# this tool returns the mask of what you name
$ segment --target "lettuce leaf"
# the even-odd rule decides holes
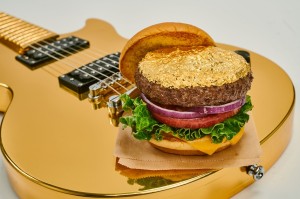
[[[147,106],[141,98],[131,99],[128,95],[124,94],[121,97],[122,104],[124,111],[131,111],[132,115],[128,116],[124,116],[120,118],[120,123],[123,123],[123,128],[130,127],[132,128],[132,133],[135,138],[141,140],[150,140],[153,135],[156,140],[163,140],[163,133],[171,133],[178,138],[183,139],[190,141],[200,138],[206,135],[211,135],[212,143],[218,143],[222,142],[225,137],[228,140],[230,140],[236,135],[249,119],[248,111],[252,110],[253,107],[250,96],[247,96],[245,104],[243,105],[238,113],[232,117],[227,119],[226,120],[211,127],[207,128],[192,129],[180,128],[175,128],[159,122],[152,118],[151,114],[147,108]]]

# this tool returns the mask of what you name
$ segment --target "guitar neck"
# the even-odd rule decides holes
[[[19,53],[23,53],[28,49],[31,44],[39,42],[45,40],[50,40],[58,37],[59,36],[55,33],[27,22],[2,12],[0,12],[0,42]]]

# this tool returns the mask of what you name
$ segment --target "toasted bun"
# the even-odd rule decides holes
[[[215,42],[206,32],[201,29],[194,26],[188,24],[171,22],[167,22],[150,26],[142,30],[133,36],[127,43],[121,52],[120,63],[119,67],[121,72],[123,76],[133,83],[135,82],[134,77],[135,70],[139,63],[146,54],[147,52],[162,48],[168,47],[179,46],[215,46]]]
[[[235,135],[231,141],[226,140],[221,143],[217,144],[212,143],[210,136],[206,136],[202,138],[194,140],[195,141],[190,141],[190,143],[187,142],[174,137],[170,139],[170,136],[168,139],[164,139],[160,141],[158,141],[152,138],[149,142],[152,146],[164,152],[173,154],[182,155],[212,155],[212,154],[223,150],[239,142],[242,137],[244,133],[244,128],[242,128],[239,133]],[[193,147],[192,145],[196,145],[202,145],[204,149],[205,150],[201,151],[200,150]],[[212,151],[211,148],[212,148],[216,149]],[[208,152],[203,152],[203,151],[207,151]]]

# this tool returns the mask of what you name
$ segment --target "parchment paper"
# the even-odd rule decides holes
[[[120,127],[116,142],[116,145],[114,154],[118,159],[118,163],[132,169],[155,170],[166,170],[199,169],[218,169],[230,167],[237,167],[246,166],[259,163],[261,154],[262,153],[254,122],[251,114],[248,122],[245,126],[245,133],[239,142],[235,145],[212,155],[198,156],[186,156],[169,154],[161,151],[153,147],[146,141],[141,141],[134,138],[131,134],[131,129],[129,128],[123,129]]]

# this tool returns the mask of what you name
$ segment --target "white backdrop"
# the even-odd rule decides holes
[[[264,56],[281,66],[290,76],[298,94],[300,90],[300,58],[300,0],[280,0],[276,1],[266,0],[239,1],[235,0],[220,1],[186,0],[182,1],[176,0],[153,0],[149,1],[133,0],[120,1],[114,0],[63,0],[42,1],[36,0],[0,0],[0,12],[4,12],[53,31],[61,34],[75,31],[83,27],[87,18],[99,18],[112,24],[121,36],[129,38],[142,28],[159,22],[172,21],[190,23],[203,29],[211,35],[216,42],[228,44],[248,49]],[[295,198],[300,197],[300,191],[299,184],[300,174],[297,170],[300,166],[300,157],[298,153],[300,149],[299,140],[300,123],[295,122],[292,140],[285,152],[261,180],[255,183],[236,195],[233,199],[246,198]],[[0,199],[13,199],[17,198],[10,186],[3,165],[2,159],[0,159]],[[295,121],[300,121],[299,98],[297,98],[296,104]]]

